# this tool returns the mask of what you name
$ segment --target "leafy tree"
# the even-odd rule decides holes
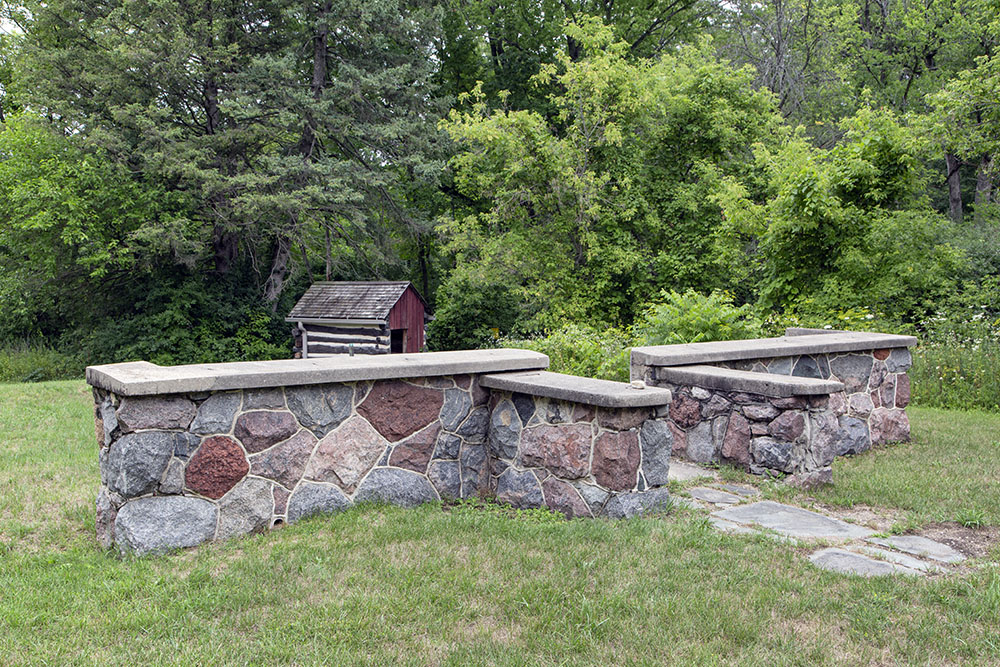
[[[521,296],[518,320],[525,330],[552,328],[567,320],[628,324],[651,293],[666,286],[710,288],[728,284],[726,268],[716,265],[711,252],[711,235],[720,218],[720,210],[709,198],[723,177],[749,178],[748,146],[771,135],[780,119],[767,92],[749,92],[752,72],[732,70],[714,59],[707,44],[653,61],[632,61],[627,42],[615,41],[611,29],[593,21],[583,27],[567,24],[566,33],[581,44],[586,57],[576,61],[563,49],[558,65],[544,68],[538,81],[555,84],[560,91],[549,98],[555,115],[550,121],[535,111],[490,110],[484,95],[474,96],[472,111],[453,111],[443,126],[462,149],[452,162],[457,189],[480,208],[446,217],[441,226],[456,267],[440,295],[449,294],[449,281],[478,285],[500,282]]]

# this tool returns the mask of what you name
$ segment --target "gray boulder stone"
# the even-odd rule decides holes
[[[850,394],[867,390],[868,384],[874,361],[873,356],[862,354],[847,354],[834,358],[830,363],[831,371],[845,386],[846,393]]]
[[[290,489],[295,487],[303,474],[309,459],[317,443],[315,436],[308,430],[303,429],[284,442],[279,444],[260,454],[250,457],[250,474],[271,479]]]
[[[103,461],[102,476],[110,490],[128,498],[142,495],[153,492],[162,478],[174,450],[175,438],[173,433],[160,431],[146,431],[138,433],[130,433],[120,438],[112,445]]]
[[[509,467],[497,480],[497,488],[496,497],[498,501],[506,503],[520,509],[537,508],[543,506],[544,502],[542,490],[535,475],[529,471],[522,472]]]
[[[490,415],[488,410],[485,406],[481,406],[474,409],[456,431],[456,433],[468,441],[475,442],[484,442],[487,436],[490,420]]]
[[[303,481],[297,487],[288,500],[287,513],[287,518],[290,523],[315,514],[337,512],[348,508],[352,504],[350,500],[339,488],[330,484],[315,483]]]
[[[611,519],[626,519],[656,513],[668,513],[674,504],[668,491],[665,487],[661,487],[643,492],[623,493],[612,496],[604,506],[604,515]]]
[[[181,496],[158,496],[132,500],[119,509],[115,522],[115,540],[120,551],[124,553],[130,552],[139,555],[164,552],[171,549],[190,547],[214,538],[218,516],[218,508],[212,503],[203,499]]]
[[[187,429],[195,414],[195,405],[186,398],[175,396],[151,396],[147,397],[128,397],[124,398],[116,413],[118,423],[124,432],[149,429]]]
[[[219,519],[217,539],[225,539],[238,535],[263,531],[270,527],[274,506],[271,482],[256,478],[246,478],[224,496],[219,502]]]
[[[96,513],[96,532],[98,543],[105,549],[110,548],[114,542],[114,524],[117,515],[117,511],[111,500],[110,495],[106,487],[102,486],[98,494],[95,505]]]
[[[522,424],[528,424],[531,419],[534,415],[536,407],[534,398],[528,395],[521,393],[514,393],[511,399],[516,410],[521,420]]]
[[[769,403],[754,403],[743,406],[743,413],[747,419],[758,421],[769,421],[777,417],[780,412],[778,409]]]
[[[472,408],[472,400],[471,396],[468,392],[461,389],[454,388],[445,390],[443,404],[440,413],[440,420],[444,429],[451,431],[456,430],[469,414]]]
[[[243,410],[266,409],[281,409],[285,407],[284,393],[281,387],[276,388],[258,389],[253,389],[245,390],[243,394]]]
[[[792,366],[793,358],[791,357],[781,357],[773,360],[767,365],[769,373],[781,375],[789,375],[792,373],[793,365]]]
[[[317,437],[322,438],[350,416],[354,399],[354,389],[351,385],[336,384],[334,385],[294,387],[286,387],[285,394],[288,407],[302,426],[312,431]]]
[[[781,442],[769,437],[752,438],[751,447],[751,457],[756,464],[765,468],[786,472],[791,472],[793,443]]]
[[[845,415],[839,418],[839,425],[842,432],[837,453],[838,456],[861,453],[870,449],[871,445],[868,426],[867,422],[857,418]]]
[[[212,395],[199,406],[197,414],[191,423],[190,430],[194,433],[202,435],[219,434],[226,434],[232,430],[233,422],[242,402],[241,392],[220,392]]]
[[[889,373],[899,373],[906,372],[912,365],[912,357],[908,348],[893,348],[885,362]]]
[[[462,497],[473,497],[486,490],[488,486],[487,458],[485,445],[465,444],[462,448],[460,460],[462,487]]]
[[[670,457],[673,445],[673,434],[666,421],[652,420],[647,420],[640,429],[640,441],[642,456],[642,472],[647,483],[652,486],[667,485],[670,465]]]
[[[428,469],[428,477],[438,494],[441,498],[456,499],[461,496],[461,491],[462,481],[460,473],[460,464],[456,461],[436,461],[431,463]]]
[[[450,433],[440,432],[434,452],[432,456],[432,460],[457,460],[459,456],[462,440],[460,437]]]
[[[178,458],[186,461],[199,447],[202,439],[198,436],[187,432],[174,433],[174,444],[173,455]]]
[[[688,458],[692,461],[699,463],[705,463],[713,461],[716,457],[715,446],[713,440],[712,426],[711,422],[706,421],[700,423],[694,428],[687,432],[687,446],[686,453]]]
[[[601,515],[605,504],[611,495],[608,491],[600,487],[594,485],[578,482],[573,483],[575,487],[589,507],[594,516]]]
[[[110,445],[113,439],[114,431],[119,428],[117,415],[110,396],[106,396],[101,402],[98,410],[102,421],[104,439],[103,444],[105,447]]]
[[[494,408],[489,426],[488,439],[491,451],[497,456],[504,459],[512,460],[516,458],[522,427],[522,423],[515,407],[511,401],[503,400]]]
[[[801,356],[796,362],[791,372],[792,376],[819,379],[826,379],[827,376],[823,374],[817,361],[812,356]]]
[[[384,502],[404,507],[414,507],[423,503],[437,501],[438,497],[433,487],[425,476],[411,471],[395,468],[375,468],[365,479],[359,487],[355,496],[355,502]]]
[[[159,493],[169,495],[178,495],[183,492],[184,482],[184,465],[182,461],[176,458],[171,458],[163,477],[159,485]]]

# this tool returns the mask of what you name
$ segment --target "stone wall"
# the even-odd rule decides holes
[[[828,396],[811,396],[773,397],[743,392],[733,392],[659,383],[673,391],[674,397],[669,409],[668,423],[673,455],[700,463],[722,462],[736,465],[756,474],[792,474],[792,481],[807,485],[831,481],[831,464],[843,442],[843,434],[838,421],[842,409]]]
[[[101,482],[97,505],[97,529],[100,543],[143,552],[262,530],[318,512],[342,509],[360,501],[385,501],[407,506],[444,498],[468,497],[489,490],[485,442],[489,423],[488,394],[472,375],[345,383],[195,394],[124,397],[94,388]]]
[[[739,370],[820,379],[838,380],[844,384],[846,390],[838,395],[830,396],[844,434],[836,455],[855,454],[868,450],[872,445],[909,440],[910,428],[905,410],[910,400],[910,381],[907,372],[912,365],[911,354],[907,348],[895,348],[834,354],[818,354],[722,362],[718,365]]]
[[[498,500],[522,508],[546,506],[570,517],[628,517],[649,510],[669,501],[666,487],[670,453],[670,434],[665,421],[657,419],[653,407],[610,409],[511,392],[496,391],[493,396],[488,440],[490,457],[490,487]]]
[[[605,410],[569,401],[490,391],[480,385],[480,375],[469,374],[210,392],[124,396],[94,387],[101,481],[97,502],[97,535],[102,545],[143,554],[259,531],[315,513],[337,511],[363,501],[382,501],[407,507],[430,501],[493,494],[517,507],[550,507],[569,516],[631,516],[667,502],[666,478],[670,449],[666,425],[655,422],[652,408]]]

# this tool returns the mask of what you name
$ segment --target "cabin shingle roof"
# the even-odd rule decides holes
[[[410,285],[408,281],[378,282],[317,282],[312,285],[292,309],[287,319],[292,321],[315,319],[346,320],[360,319],[383,320],[387,319],[390,311]]]

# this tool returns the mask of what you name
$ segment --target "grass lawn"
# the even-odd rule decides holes
[[[0,664],[501,664],[900,664],[1000,664],[1000,570],[982,561],[964,573],[920,579],[847,577],[817,570],[804,559],[809,549],[754,536],[715,533],[696,512],[622,522],[556,520],[541,511],[514,517],[474,508],[357,508],[332,517],[318,517],[269,533],[160,557],[121,560],[98,549],[93,537],[93,501],[98,481],[90,392],[81,381],[0,386]],[[822,503],[844,506],[862,504],[900,511],[910,526],[960,517],[1000,525],[1000,416],[912,409],[915,441],[837,463],[837,487],[814,495]]]

